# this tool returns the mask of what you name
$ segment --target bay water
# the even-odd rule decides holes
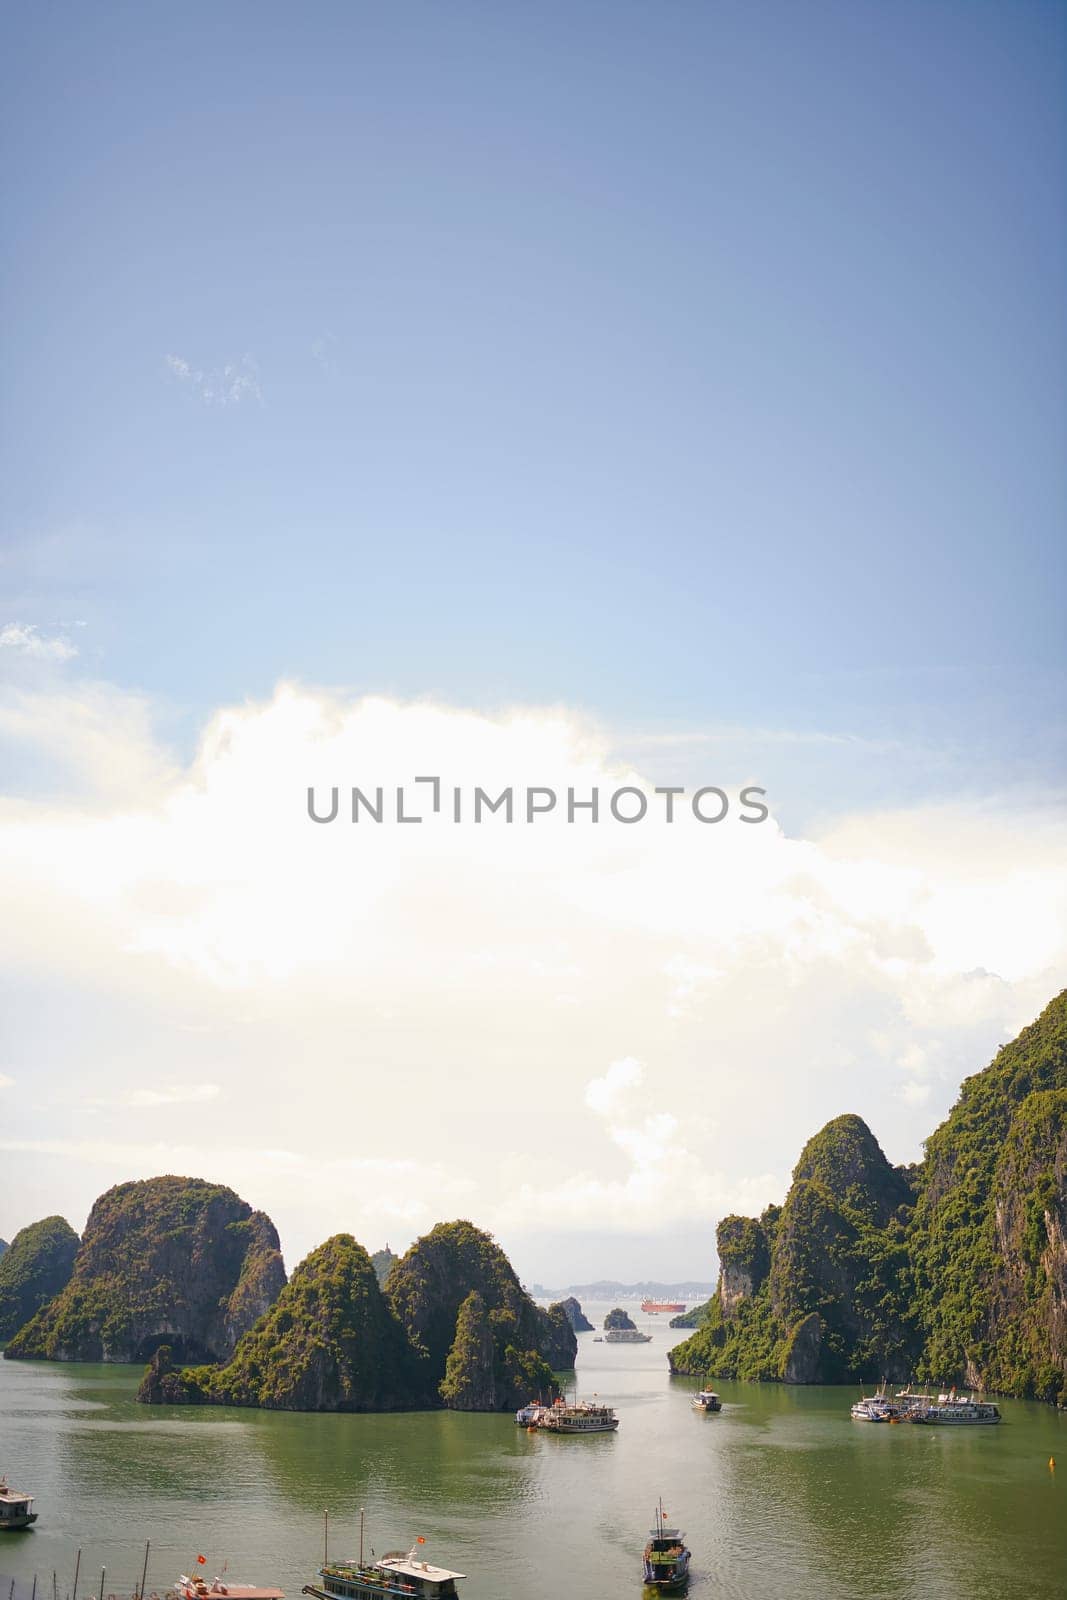
[[[36,1579],[38,1600],[70,1596],[76,1552],[82,1550],[79,1600],[103,1593],[129,1596],[139,1582],[146,1540],[151,1543],[147,1591],[162,1594],[183,1571],[281,1587],[294,1600],[321,1563],[327,1509],[330,1556],[357,1554],[360,1507],[366,1508],[366,1544],[380,1554],[425,1539],[419,1555],[470,1575],[459,1587],[464,1600],[545,1600],[546,1596],[641,1597],[641,1551],[658,1497],[694,1552],[689,1594],[696,1600],[1065,1600],[1067,1593],[1067,1417],[1036,1403],[1001,1401],[1004,1423],[996,1428],[928,1428],[854,1423],[848,1414],[857,1389],[717,1382],[725,1409],[711,1416],[691,1410],[696,1381],[669,1377],[665,1351],[685,1335],[631,1309],[650,1344],[610,1345],[579,1336],[578,1396],[613,1404],[621,1419],[618,1433],[580,1438],[526,1432],[508,1416],[443,1412],[358,1416],[138,1406],[139,1367],[0,1361],[0,1473],[35,1496],[40,1521],[28,1533],[0,1535],[1,1600]],[[585,1307],[598,1327],[608,1306]]]

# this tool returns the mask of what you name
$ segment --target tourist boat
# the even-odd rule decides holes
[[[569,1404],[564,1399],[557,1399],[551,1407],[546,1407],[538,1425],[542,1430],[562,1434],[581,1434],[616,1431],[620,1423],[613,1408],[598,1403],[580,1402]]]
[[[23,1492],[9,1488],[6,1477],[0,1479],[0,1531],[15,1531],[29,1528],[37,1519],[37,1513],[31,1509],[34,1497]]]
[[[456,1582],[465,1579],[465,1574],[434,1565],[421,1558],[419,1549],[426,1541],[420,1536],[409,1552],[393,1551],[376,1560],[372,1551],[370,1562],[364,1560],[364,1513],[360,1513],[360,1552],[358,1561],[325,1561],[319,1572],[322,1585],[304,1585],[302,1594],[314,1600],[382,1600],[385,1596],[397,1600],[448,1600],[457,1596]]]
[[[638,1343],[651,1342],[652,1336],[635,1329],[610,1329],[604,1337],[604,1342],[634,1344]]]
[[[958,1397],[952,1392],[939,1395],[936,1402],[931,1405],[913,1410],[907,1420],[928,1425],[996,1425],[1002,1420],[998,1407],[994,1403],[976,1401],[973,1396]]]
[[[675,1593],[684,1588],[688,1580],[691,1553],[683,1543],[684,1535],[679,1529],[667,1525],[661,1499],[654,1514],[655,1522],[644,1550],[643,1563],[644,1583],[661,1592]]]
[[[680,1313],[686,1311],[686,1303],[678,1302],[659,1302],[649,1299],[642,1301],[641,1308],[642,1312],[653,1314],[660,1313]]]
[[[876,1422],[885,1422],[897,1420],[904,1407],[904,1391],[899,1395],[896,1401],[891,1401],[887,1398],[884,1380],[874,1395],[864,1396],[850,1407],[852,1419]]]
[[[704,1413],[712,1413],[721,1411],[722,1407],[721,1399],[714,1390],[701,1390],[691,1401],[692,1408]]]
[[[543,1413],[549,1408],[538,1402],[529,1404],[518,1409],[515,1415],[515,1424],[532,1428],[539,1427]]]
[[[853,1419],[874,1422],[886,1422],[892,1420],[897,1413],[892,1405],[881,1395],[862,1398],[851,1406],[851,1415]]]

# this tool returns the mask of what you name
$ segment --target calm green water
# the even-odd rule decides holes
[[[545,1596],[640,1597],[640,1550],[657,1495],[688,1533],[693,1555],[693,1600],[867,1600],[1062,1600],[1067,1591],[1067,1418],[1041,1406],[1005,1401],[1000,1429],[928,1429],[852,1423],[847,1412],[854,1391],[720,1383],[724,1412],[706,1418],[689,1409],[694,1382],[669,1378],[663,1354],[680,1335],[640,1318],[656,1331],[653,1344],[628,1348],[580,1341],[578,1376],[583,1396],[597,1393],[620,1410],[620,1432],[583,1439],[527,1434],[506,1417],[441,1413],[356,1417],[146,1408],[133,1404],[136,1368],[0,1362],[0,1471],[36,1495],[40,1521],[32,1532],[0,1537],[0,1572],[21,1579],[41,1574],[48,1597],[56,1568],[61,1598],[69,1592],[75,1551],[83,1547],[81,1598],[97,1592],[101,1565],[109,1570],[105,1589],[128,1594],[139,1577],[145,1539],[153,1543],[148,1585],[161,1591],[203,1551],[211,1576],[227,1561],[232,1581],[279,1583],[295,1600],[321,1556],[323,1507],[330,1510],[331,1554],[355,1553],[361,1504],[378,1554],[426,1536],[426,1557],[469,1573],[464,1600],[544,1600]]]

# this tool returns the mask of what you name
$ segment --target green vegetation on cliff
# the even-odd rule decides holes
[[[889,1164],[866,1124],[855,1115],[835,1118],[804,1146],[784,1208],[770,1207],[760,1219],[728,1216],[719,1226],[720,1285],[694,1335],[671,1351],[672,1371],[806,1382],[841,1382],[871,1374],[906,1377],[918,1349],[905,1239],[905,1224],[911,1192],[906,1176]]]
[[[556,1386],[552,1369],[536,1352],[518,1349],[513,1341],[517,1333],[516,1317],[507,1309],[488,1310],[478,1290],[472,1290],[460,1307],[453,1344],[446,1362],[445,1375],[439,1387],[442,1398],[451,1409],[474,1411],[513,1410],[540,1394],[548,1401]]]
[[[523,1291],[506,1257],[489,1236],[465,1221],[439,1225],[390,1266],[384,1291],[373,1259],[348,1234],[337,1235],[306,1258],[267,1314],[241,1339],[226,1366],[177,1366],[171,1349],[159,1351],[145,1375],[138,1397],[145,1403],[224,1404],[310,1411],[372,1411],[445,1405],[464,1410],[510,1409],[555,1389],[554,1371],[572,1366],[577,1343],[561,1304],[542,1311]]]
[[[670,1328],[679,1329],[694,1329],[700,1326],[706,1321],[712,1307],[712,1300],[710,1299],[690,1308],[686,1311],[671,1317],[668,1324]]]
[[[415,1243],[391,1269],[385,1292],[405,1330],[419,1363],[421,1388],[426,1396],[435,1398],[446,1375],[446,1366],[456,1338],[461,1306],[475,1290],[489,1317],[507,1318],[507,1337],[502,1330],[496,1343],[509,1343],[524,1356],[536,1357],[554,1372],[572,1368],[578,1344],[561,1305],[540,1309],[522,1288],[506,1256],[489,1235],[465,1220],[438,1225]]]
[[[981,1072],[965,1080],[953,1112],[927,1142],[910,1241],[921,1314],[928,1335],[921,1372],[939,1379],[981,1383],[1004,1392],[1067,1402],[1067,1183],[1067,1132],[1063,1107],[1067,1090],[1067,990]]]
[[[339,1234],[316,1249],[298,1267],[272,1307],[239,1342],[231,1360],[224,1367],[201,1366],[172,1370],[170,1350],[158,1352],[145,1377],[137,1398],[151,1403],[235,1405],[298,1411],[378,1411],[401,1408],[411,1403],[412,1363],[402,1330],[381,1291],[371,1258],[349,1234]]]
[[[51,1216],[21,1229],[0,1257],[0,1342],[10,1339],[18,1330],[65,1288],[70,1279],[79,1245],[78,1236],[63,1217]]]
[[[1067,994],[1063,993],[983,1071],[966,1080],[948,1118],[926,1143],[925,1160],[915,1169],[892,1168],[859,1117],[837,1117],[809,1142],[798,1161],[786,1203],[757,1219],[728,1217],[719,1226],[720,1285],[692,1337],[671,1351],[672,1371],[805,1382],[908,1377],[913,1371],[929,1381],[973,1385],[1010,1394],[1067,1402]]]
[[[148,1359],[161,1344],[169,1344],[183,1359],[226,1359],[240,1336],[274,1301],[285,1280],[276,1231],[267,1216],[254,1211],[230,1189],[197,1179],[167,1176],[116,1186],[94,1203],[68,1285],[13,1336],[4,1353],[7,1358],[129,1362]]]
[[[604,1331],[619,1330],[636,1330],[636,1325],[628,1314],[623,1308],[615,1307],[606,1314],[603,1324]]]

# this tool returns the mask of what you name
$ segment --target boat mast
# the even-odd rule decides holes
[[[360,1514],[360,1535],[359,1562],[361,1568],[364,1561],[364,1528],[365,1510],[361,1507]]]

